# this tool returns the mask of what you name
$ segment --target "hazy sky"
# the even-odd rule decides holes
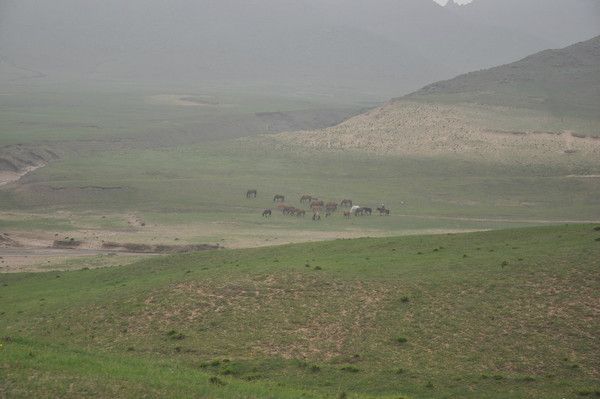
[[[471,2],[473,0],[455,0],[455,3],[462,4],[466,4]],[[444,5],[449,1],[447,0],[433,0],[442,5]]]

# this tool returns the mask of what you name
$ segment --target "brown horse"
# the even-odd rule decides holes
[[[310,195],[305,194],[300,198],[300,202],[303,203],[310,203],[313,199],[314,198]]]
[[[348,219],[352,218],[351,217],[351,212],[349,211],[344,211],[343,214],[344,217]]]
[[[335,212],[337,210],[338,206],[339,205],[335,202],[328,202],[325,206],[326,210],[331,213]]]
[[[257,196],[257,190],[253,189],[249,190],[248,190],[246,194],[246,198],[256,198]]]
[[[274,196],[273,201],[274,202],[284,202],[285,200],[285,196],[283,195],[278,194]]]
[[[316,207],[323,207],[324,205],[324,201],[320,200],[313,200],[312,202],[311,200],[310,206],[311,208]]]

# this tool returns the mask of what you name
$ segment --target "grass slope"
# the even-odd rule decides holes
[[[600,233],[588,224],[449,235],[349,240],[154,258],[118,268],[0,276],[0,337],[4,337],[0,354],[0,394],[10,397],[151,396],[190,397],[317,397],[512,398],[600,396],[598,359],[600,350],[597,340],[599,299]]]
[[[454,103],[459,102],[532,109],[546,112],[561,117],[577,117],[597,121],[600,104],[600,36],[559,50],[545,50],[513,63],[462,75],[447,81],[433,83],[416,92],[404,97],[413,100],[437,101]]]

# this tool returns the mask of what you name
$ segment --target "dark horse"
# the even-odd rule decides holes
[[[257,190],[253,189],[249,190],[248,190],[246,194],[246,198],[256,198],[257,196]]]
[[[272,213],[271,209],[267,209],[263,211],[262,216],[265,217],[269,217],[273,214]]]
[[[363,214],[365,214],[370,216],[372,213],[372,208],[366,207],[364,207],[362,208]]]
[[[389,216],[390,214],[390,210],[382,206],[383,207],[380,207],[376,208],[380,215],[381,217],[382,215]]]
[[[278,194],[274,196],[273,201],[274,202],[284,202],[285,200],[285,196]]]

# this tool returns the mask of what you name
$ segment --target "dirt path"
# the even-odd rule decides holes
[[[37,272],[44,272],[60,270],[69,270],[80,269],[83,267],[94,268],[114,266],[129,264],[143,257],[155,256],[155,254],[143,254],[101,250],[85,249],[62,249],[35,247],[17,247],[13,248],[0,248],[0,273]],[[82,262],[77,262],[80,258]]]

